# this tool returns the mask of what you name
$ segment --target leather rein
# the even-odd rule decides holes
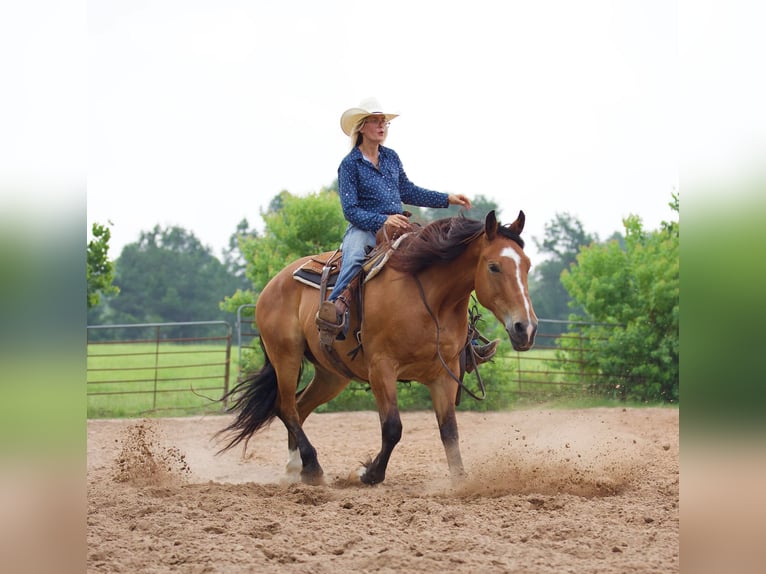
[[[441,350],[440,337],[441,329],[438,318],[427,301],[426,296],[421,281],[417,275],[413,275],[416,283],[423,303],[426,309],[433,321],[436,327],[436,340],[437,354],[442,365],[445,370],[458,385],[455,404],[460,405],[462,390],[475,399],[482,402],[486,397],[486,389],[478,368],[471,342],[475,333],[479,333],[475,325],[480,317],[475,306],[470,310],[469,332],[464,350],[466,359],[472,362],[479,386],[481,394],[477,395],[463,384],[463,372],[460,377],[454,373],[447,364],[443,357]]]

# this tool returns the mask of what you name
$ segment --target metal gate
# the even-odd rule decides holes
[[[231,346],[232,330],[226,321],[201,321],[197,322],[100,325],[87,327],[87,387],[88,416],[122,416],[129,413],[198,410],[206,405],[218,411],[226,406],[221,400],[229,390],[230,382]]]

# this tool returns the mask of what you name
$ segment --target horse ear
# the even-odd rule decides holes
[[[524,227],[525,221],[525,216],[524,212],[520,210],[517,218],[511,225],[510,223],[509,229],[517,235],[521,235]]]
[[[494,209],[486,215],[485,222],[485,232],[489,240],[493,240],[497,232],[498,224]]]

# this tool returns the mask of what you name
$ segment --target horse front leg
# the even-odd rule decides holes
[[[433,382],[429,387],[433,406],[436,416],[441,438],[445,451],[449,468],[453,481],[458,481],[464,478],[465,474],[459,444],[459,435],[455,408],[456,384],[450,379]]]
[[[402,435],[402,424],[398,408],[396,382],[395,374],[389,369],[379,366],[375,373],[370,375],[370,385],[378,408],[381,426],[381,434],[382,442],[380,451],[374,459],[365,466],[359,477],[363,483],[372,485],[382,482],[385,478],[388,463],[394,448],[400,440]]]

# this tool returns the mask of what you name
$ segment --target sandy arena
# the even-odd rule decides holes
[[[283,482],[287,458],[286,431],[279,420],[251,439],[245,456],[240,446],[218,457],[213,435],[229,423],[229,416],[141,420],[88,420],[88,573],[333,573],[356,572],[671,573],[679,571],[679,488],[678,409],[663,408],[627,409],[602,408],[577,410],[524,410],[500,413],[458,412],[462,454],[469,479],[457,487],[451,483],[433,412],[403,413],[404,434],[392,457],[385,482],[373,488],[348,481],[361,462],[376,453],[381,443],[376,412],[313,414],[304,425],[325,471],[326,485],[315,487]]]

